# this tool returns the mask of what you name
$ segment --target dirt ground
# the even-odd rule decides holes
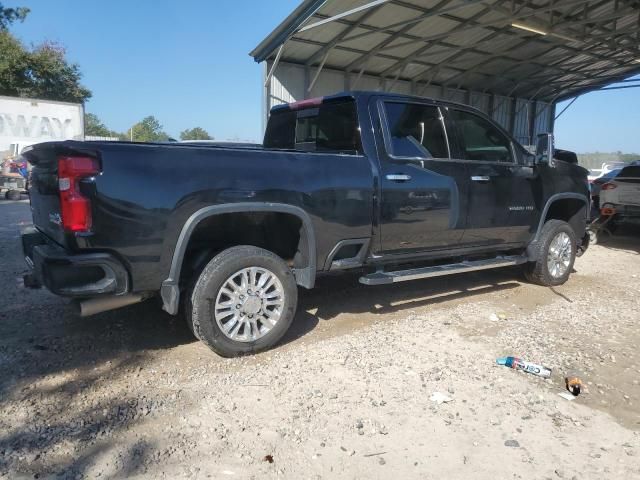
[[[323,278],[315,291],[301,291],[301,304],[293,329],[279,347],[256,356],[225,361],[192,338],[184,322],[166,315],[152,302],[83,319],[74,315],[64,299],[22,287],[21,276],[26,271],[19,247],[19,229],[31,220],[27,202],[0,202],[0,270],[2,277],[0,320],[0,478],[266,478],[539,479],[575,479],[640,478],[640,305],[640,231],[626,231],[591,248],[578,262],[568,284],[552,289],[525,284],[515,268],[376,287],[361,286],[354,275]],[[553,378],[545,380],[495,365],[496,357],[512,354],[553,368]],[[571,402],[559,396],[567,373],[578,374],[585,382],[587,390]],[[432,400],[434,392],[446,396],[442,404]]]

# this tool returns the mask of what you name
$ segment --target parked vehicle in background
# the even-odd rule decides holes
[[[602,214],[608,216],[614,216],[613,221],[617,223],[640,223],[640,162],[634,162],[634,164],[624,167],[613,179],[601,186],[600,199],[600,209]]]
[[[600,169],[593,169],[589,170],[588,179],[589,183],[591,183],[597,179],[607,174],[613,170],[622,168],[629,164],[626,162],[621,162],[616,161],[612,162],[606,162],[602,164]]]
[[[169,314],[182,312],[195,335],[220,355],[230,356],[259,351],[274,345],[288,329],[296,312],[298,286],[312,289],[319,274],[349,269],[363,270],[362,284],[376,285],[520,264],[528,280],[543,285],[560,285],[568,280],[576,256],[587,248],[588,185],[586,169],[554,158],[552,135],[540,136],[535,155],[530,154],[491,118],[470,107],[443,101],[375,92],[352,92],[273,107],[261,148],[180,143],[140,144],[125,142],[49,142],[27,149],[24,155],[33,166],[31,200],[35,228],[22,233],[25,255],[34,272],[25,278],[25,285],[43,284],[56,294],[79,298],[84,316],[158,296]]]
[[[623,168],[617,168],[610,171],[590,182],[590,192],[592,200],[592,205],[598,212],[600,207],[600,194],[602,185],[608,182],[616,176]]]

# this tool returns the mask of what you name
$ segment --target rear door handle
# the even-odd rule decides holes
[[[479,182],[488,182],[490,181],[490,177],[488,176],[472,176],[471,179],[472,181]]]
[[[411,176],[406,174],[387,174],[386,177],[387,180],[398,182],[405,182],[411,180]]]

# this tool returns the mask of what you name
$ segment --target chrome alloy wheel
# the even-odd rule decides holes
[[[274,273],[262,267],[247,267],[233,274],[223,283],[216,298],[214,315],[217,324],[225,336],[232,340],[240,342],[251,342],[259,339],[268,333],[276,324],[281,317],[285,299],[283,285]]]
[[[563,276],[568,269],[571,262],[571,258],[573,251],[573,247],[569,235],[564,232],[559,232],[552,240],[549,246],[547,261],[547,267],[550,275],[555,278],[559,278]]]

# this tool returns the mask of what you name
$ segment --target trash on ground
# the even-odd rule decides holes
[[[431,395],[430,400],[437,403],[438,404],[447,403],[453,401],[453,399],[445,394],[444,394],[440,392],[435,392]]]
[[[505,313],[501,313],[495,314],[497,313],[492,313],[489,318],[491,319],[489,320],[496,322],[501,320],[505,320],[507,319],[507,315]]]
[[[272,455],[269,454],[265,456],[263,460],[271,464],[274,463],[274,459]]]
[[[557,394],[568,401],[573,401],[575,398],[575,396],[567,392],[561,392]]]
[[[581,392],[582,386],[582,382],[580,378],[575,376],[566,376],[565,379],[565,384],[568,391],[575,396],[578,396]]]
[[[497,365],[503,365],[515,369],[522,370],[528,373],[539,376],[545,378],[549,378],[552,372],[550,368],[539,365],[529,362],[527,362],[517,357],[501,357],[496,360]]]

